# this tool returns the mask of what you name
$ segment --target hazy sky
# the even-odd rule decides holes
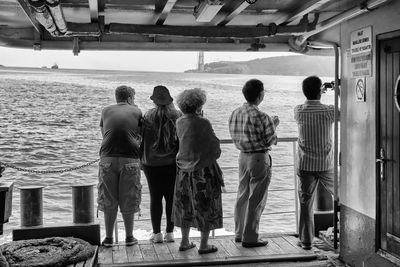
[[[61,68],[106,69],[131,70],[140,71],[162,71],[181,72],[185,70],[196,68],[198,52],[172,52],[150,51],[103,51],[99,52],[93,51],[81,51],[79,56],[74,56],[71,50],[61,50],[57,51],[51,50],[34,51],[33,49],[20,49],[0,47],[0,65],[9,66],[32,67],[40,67],[45,66],[49,67],[55,63]],[[217,61],[244,61],[253,59],[285,55],[294,55],[290,53],[263,52],[205,52],[205,63]]]

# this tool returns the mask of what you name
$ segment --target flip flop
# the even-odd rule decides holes
[[[216,246],[212,245],[211,245],[206,249],[199,249],[198,252],[200,254],[206,254],[216,252],[218,251],[218,248]]]
[[[181,246],[179,247],[179,251],[185,251],[193,248],[196,247],[196,244],[195,244],[192,242],[190,243],[186,246]]]

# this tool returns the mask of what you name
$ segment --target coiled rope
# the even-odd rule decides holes
[[[0,168],[2,167],[6,167],[17,170],[23,172],[35,173],[40,174],[45,174],[62,173],[69,172],[87,167],[99,161],[101,159],[96,159],[79,166],[68,168],[56,170],[36,170],[25,168],[19,167],[12,164],[6,163],[2,161],[0,161]],[[1,172],[0,175],[1,177]]]

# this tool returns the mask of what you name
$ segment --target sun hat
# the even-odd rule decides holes
[[[160,105],[167,105],[171,103],[172,103],[173,99],[170,95],[169,91],[165,86],[159,85],[154,87],[152,96],[150,96],[150,100],[151,98],[155,104]]]

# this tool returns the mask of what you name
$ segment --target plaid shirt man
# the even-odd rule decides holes
[[[233,111],[229,120],[229,129],[233,142],[238,149],[243,152],[266,151],[270,150],[270,146],[277,143],[277,138],[275,130],[275,126],[271,118],[265,113],[260,111],[256,105],[245,103],[242,106]]]

